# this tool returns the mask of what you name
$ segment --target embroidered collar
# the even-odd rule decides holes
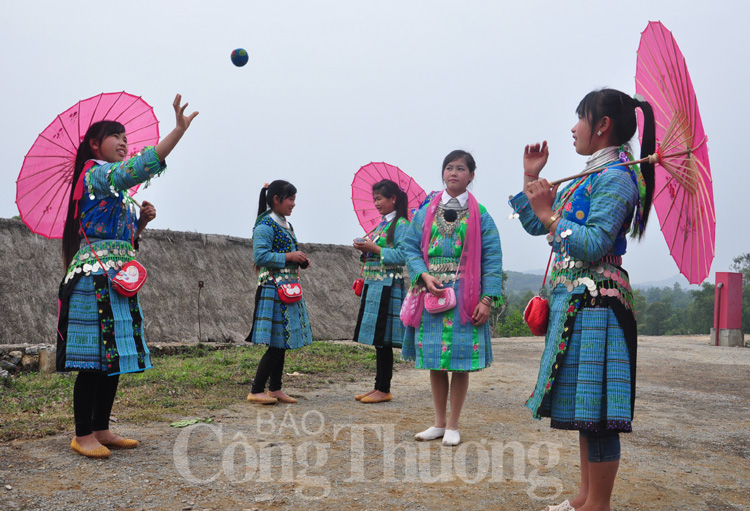
[[[286,229],[290,228],[289,224],[284,216],[279,215],[272,211],[268,214],[275,222]]]
[[[616,146],[612,146],[604,148],[591,155],[587,161],[584,172],[595,168],[602,167],[619,159],[619,148]]]
[[[459,203],[462,209],[467,207],[466,206],[469,198],[469,194],[468,190],[463,193],[455,198]],[[446,205],[449,200],[453,198],[445,189],[442,193],[441,204]]]

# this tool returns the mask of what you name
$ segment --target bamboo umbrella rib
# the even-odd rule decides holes
[[[61,168],[63,168],[70,165],[70,163],[66,161],[67,162],[62,162],[54,165],[43,168],[38,171],[26,175],[17,179],[17,184],[30,178],[45,174],[51,171],[56,171]],[[72,175],[72,170],[70,170],[68,174]]]
[[[680,206],[677,210],[678,213],[677,222],[676,222],[678,226],[682,224],[681,222],[685,204],[685,198],[683,194],[680,198],[681,198],[681,202]],[[672,241],[670,245],[670,253],[671,253],[676,243],[677,235],[680,229],[675,229]],[[676,201],[670,205],[670,211],[674,208]]]
[[[678,61],[676,61],[679,50],[676,42],[672,36],[667,41],[667,35],[662,32],[661,35],[665,46],[671,49],[669,56],[669,64],[673,72],[669,76],[672,83],[677,85],[677,89],[682,93],[677,95],[678,102],[681,111],[684,111],[684,99],[686,90],[684,86],[684,79],[682,71],[684,67],[681,69]]]
[[[715,215],[715,211],[713,203],[711,200],[707,185],[704,180],[700,180],[699,185],[699,190],[702,198],[705,203],[709,205],[709,210],[711,214],[711,219],[714,223],[716,220]]]
[[[643,90],[647,100],[655,97],[654,93],[649,85],[639,80],[636,80]],[[656,101],[652,99],[650,103],[652,107],[656,107],[663,116],[668,117],[670,113],[666,111],[661,103]],[[657,82],[653,82],[654,87],[655,86],[658,88]],[[666,127],[662,126],[661,127],[666,130]]]
[[[132,107],[138,103],[141,99],[140,97],[130,96],[131,100],[129,104],[117,115],[115,119],[122,124],[126,124],[137,118],[144,113],[147,113],[147,110],[139,113],[137,111],[135,116],[125,119],[124,117]],[[116,102],[112,104],[112,109],[118,103]]]
[[[107,119],[107,118],[114,107],[120,100],[125,93],[124,91],[117,93],[118,95],[116,99],[108,106],[106,112],[100,117],[103,119]],[[103,98],[104,94],[101,94],[100,97]],[[100,101],[97,105],[97,106],[102,103]]]
[[[59,192],[63,187],[59,181],[58,182],[49,187],[42,196],[39,197],[39,198],[28,211],[30,212],[36,210],[39,205],[40,205],[41,201],[51,194],[53,199],[45,201],[49,205],[59,193]],[[34,226],[34,232],[38,232],[39,228],[39,225],[44,217],[41,214]],[[68,188],[66,186],[63,188]]]

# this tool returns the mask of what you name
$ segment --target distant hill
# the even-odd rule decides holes
[[[539,274],[535,274],[511,271],[506,270],[507,280],[505,284],[505,291],[509,293],[524,293],[527,291],[538,292],[541,286],[543,277],[543,273]]]
[[[506,292],[513,293],[524,293],[527,291],[538,292],[541,286],[544,270],[534,270],[527,272],[518,272],[506,270],[507,278],[505,285]],[[662,280],[633,283],[632,288],[643,290],[651,288],[672,288],[678,282],[683,290],[700,290],[700,285],[689,285],[684,276],[678,274]]]
[[[701,290],[701,285],[691,285],[683,275],[679,274],[662,280],[633,283],[631,287],[642,290],[652,288],[673,288],[675,283],[678,283],[683,290]]]

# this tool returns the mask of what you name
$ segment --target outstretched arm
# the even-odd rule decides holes
[[[155,149],[157,154],[162,161],[168,156],[177,144],[189,127],[193,119],[200,113],[196,111],[189,115],[185,116],[185,110],[189,103],[181,104],[181,95],[177,94],[173,103],[173,107],[175,111],[176,121],[175,128],[156,145]]]

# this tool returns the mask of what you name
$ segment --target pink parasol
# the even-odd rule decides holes
[[[351,185],[353,206],[360,224],[367,234],[377,227],[381,221],[381,216],[375,208],[373,202],[372,185],[384,179],[392,180],[407,194],[409,214],[409,220],[426,196],[425,192],[414,180],[398,167],[382,162],[376,163],[372,162],[360,168],[356,173]]]
[[[699,284],[708,276],[714,256],[716,222],[707,141],[701,120],[696,97],[685,60],[671,32],[659,22],[650,22],[642,34],[638,51],[636,75],[636,91],[652,105],[654,112],[658,162],[656,169],[653,204],[670,251],[681,272],[691,284]],[[639,133],[642,133],[643,115],[638,111]]]
[[[76,154],[77,149],[90,125],[101,120],[117,121],[124,125],[128,139],[130,156],[134,155],[144,147],[157,144],[159,137],[158,122],[151,107],[139,97],[123,92],[101,94],[81,101],[56,117],[38,137],[27,154],[17,180],[16,202],[22,219],[32,231],[48,238],[61,238],[65,221]],[[131,195],[135,193],[136,187],[131,190]]]

